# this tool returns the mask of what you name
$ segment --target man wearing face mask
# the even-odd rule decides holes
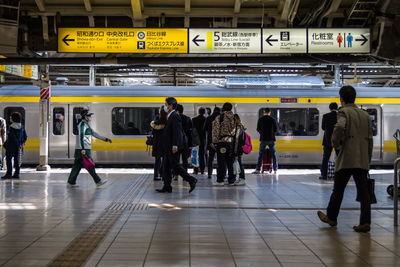
[[[180,175],[183,179],[189,183],[190,187],[189,193],[194,190],[197,182],[197,179],[189,175],[185,169],[179,162],[179,153],[177,152],[182,152],[186,145],[185,142],[184,133],[182,127],[181,117],[179,115],[175,110],[177,106],[177,102],[175,98],[171,97],[167,97],[165,101],[164,109],[168,114],[168,119],[163,132],[162,137],[162,142],[164,146],[165,157],[163,162],[164,166],[164,187],[155,191],[162,193],[172,193],[171,179],[172,181],[172,169],[174,173]]]
[[[85,155],[86,156],[91,159],[91,140],[92,136],[98,139],[100,139],[106,142],[112,143],[112,140],[102,136],[97,133],[90,127],[89,123],[93,114],[89,110],[85,109],[81,112],[82,121],[78,125],[79,133],[76,137],[76,145],[74,157],[75,159],[74,164],[71,170],[68,181],[68,186],[73,187],[77,187],[76,182],[77,177],[80,171],[83,166],[82,159]],[[100,186],[106,183],[108,181],[105,179],[101,179],[97,174],[94,167],[87,171],[89,172],[97,186]]]

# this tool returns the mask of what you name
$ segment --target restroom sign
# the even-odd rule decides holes
[[[308,52],[311,53],[370,53],[370,30],[368,29],[353,28],[333,29],[328,28],[326,29],[308,29]]]

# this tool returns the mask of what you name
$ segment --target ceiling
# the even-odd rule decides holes
[[[285,74],[318,75],[322,76],[328,85],[333,81],[335,65],[340,65],[343,79],[354,78],[354,67],[353,63],[357,62],[357,77],[361,77],[367,86],[399,86],[398,71],[397,65],[400,58],[400,1],[396,0],[19,0],[0,0],[0,34],[2,27],[14,27],[15,32],[3,29],[4,33],[9,33],[10,38],[3,38],[2,54],[8,57],[5,62],[37,64],[50,64],[50,75],[53,81],[58,76],[67,76],[72,84],[89,84],[89,66],[83,64],[97,64],[96,84],[114,84],[129,83],[149,83],[165,85],[203,85],[207,79],[212,83],[218,83],[229,75],[261,75],[277,73]],[[260,55],[194,55],[128,54],[67,54],[57,53],[57,31],[58,27],[117,27],[212,28],[225,27],[232,28],[324,27],[363,27],[372,29],[371,54],[365,55],[294,55],[286,54]],[[11,83],[29,82],[7,75],[6,82]],[[123,63],[117,66],[101,65],[110,62]],[[377,64],[377,72],[371,70],[371,64]],[[200,63],[193,67],[191,63]],[[286,68],[279,65],[284,63]]]

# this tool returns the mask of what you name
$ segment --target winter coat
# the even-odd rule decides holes
[[[243,155],[243,151],[242,147],[245,143],[246,137],[244,131],[245,133],[245,129],[244,126],[236,126],[234,144],[234,154],[235,156],[239,156]]]
[[[166,122],[158,119],[156,121],[152,121],[150,124],[150,125],[152,129],[153,141],[152,152],[152,156],[155,157],[159,157],[163,156],[162,136],[163,131]]]
[[[236,125],[233,112],[231,111],[224,111],[222,114],[216,117],[213,123],[212,130],[212,140],[213,144],[216,144],[221,142],[232,143],[233,141],[233,136],[235,135]],[[220,122],[220,116],[224,116],[222,118],[222,122]]]
[[[12,123],[9,128],[7,136],[7,140],[5,144],[6,154],[8,156],[14,156],[18,155],[19,151],[19,150],[25,143],[27,139],[27,135],[24,126],[20,123]]]
[[[260,136],[260,141],[276,141],[275,135],[277,131],[277,125],[276,120],[272,117],[268,115],[265,115],[260,118],[259,119],[257,123],[257,132],[259,132]]]

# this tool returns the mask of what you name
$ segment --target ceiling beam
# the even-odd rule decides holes
[[[284,3],[282,11],[280,17],[279,21],[277,26],[282,26],[287,27],[287,24],[289,15],[291,8],[292,5],[294,0],[286,0]]]
[[[84,2],[85,8],[87,12],[92,12],[92,8],[91,1],[89,0],[84,0]]]
[[[131,0],[131,9],[132,7],[133,20],[141,20],[143,19],[142,8],[141,0]]]
[[[43,12],[47,9],[45,7],[44,0],[35,0],[37,7],[41,12]]]
[[[185,13],[190,13],[191,11],[191,0],[185,0]]]

